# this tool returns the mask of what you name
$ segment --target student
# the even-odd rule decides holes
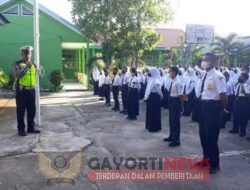
[[[165,86],[166,82],[167,84],[167,77],[165,71],[163,69],[159,69],[161,82],[162,84],[161,89],[163,96],[162,100],[161,101],[161,107],[165,108],[166,110],[168,107],[168,91],[166,87]]]
[[[150,132],[157,132],[161,130],[161,100],[163,99],[163,95],[161,89],[162,83],[160,74],[158,70],[154,67],[152,67],[149,72],[150,72],[151,76],[149,79],[145,93],[144,101],[146,101],[146,129]]]
[[[130,77],[128,72],[127,71],[127,67],[123,67],[122,70],[121,85],[121,92],[122,98],[123,110],[119,113],[127,114],[128,98],[128,87],[129,79]]]
[[[145,85],[144,87],[145,83],[145,78],[144,74],[139,71],[138,72],[138,79],[140,83],[141,88],[140,89],[139,96],[139,100],[142,100],[144,98],[145,90]]]
[[[110,105],[111,107],[110,98],[110,85],[112,84],[111,77],[110,79],[109,74],[107,70],[105,70],[104,73],[105,73],[104,86],[104,91],[106,103],[105,105],[109,107]]]
[[[205,71],[202,70],[197,67],[196,69],[197,81],[195,87],[195,95],[193,109],[192,113],[191,120],[195,122],[199,122],[199,117],[201,105],[201,90],[202,80],[205,74]]]
[[[132,120],[137,120],[137,116],[139,115],[139,95],[140,85],[139,81],[137,77],[137,72],[135,68],[131,68],[131,76],[129,80],[129,86],[128,103],[128,115],[127,119]]]
[[[94,94],[92,95],[98,95],[99,88],[98,84],[100,73],[97,67],[94,67],[93,69],[92,76],[93,82],[93,86]]]
[[[169,137],[164,139],[164,141],[169,142],[170,142],[169,146],[172,147],[180,146],[180,117],[182,109],[182,103],[181,101],[183,93],[183,88],[182,84],[178,78],[177,77],[179,71],[177,67],[176,66],[172,66],[170,69],[170,74],[172,79],[169,92],[170,92],[169,105],[169,117],[170,133]]]
[[[104,100],[105,95],[104,86],[105,76],[103,71],[101,69],[98,83],[99,89],[99,93],[98,91],[100,99],[98,100]]]
[[[240,76],[238,80],[238,83],[236,87],[235,93],[235,97],[233,115],[233,129],[228,132],[233,133],[239,133],[239,136],[244,137],[246,136],[246,129],[248,122],[248,114],[249,104],[248,98],[250,93],[249,88],[249,87],[247,84],[248,78],[249,80],[249,76],[247,73],[243,72]]]
[[[230,81],[230,76],[228,71],[225,71],[223,74],[226,80],[226,92],[228,99],[228,103],[226,107],[226,110],[223,110],[221,114],[221,124],[220,128],[225,128],[226,122],[228,122],[231,118],[232,110],[233,106],[232,103],[233,105],[234,93],[232,83]]]
[[[118,74],[118,69],[116,68],[114,68],[113,71],[114,76],[112,82],[112,89],[114,101],[115,104],[113,108],[111,109],[115,111],[120,111],[119,100],[119,96],[118,98],[119,94],[120,80],[120,78]]]
[[[183,95],[184,99],[183,104],[184,111],[183,112],[183,116],[187,116],[188,117],[190,116],[193,109],[194,100],[195,94],[195,83],[196,79],[194,69],[190,68],[188,68],[187,72],[186,70],[186,75],[184,81],[184,88]]]

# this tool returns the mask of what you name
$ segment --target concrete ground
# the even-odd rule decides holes
[[[145,104],[141,102],[140,107],[141,112],[137,121],[128,121],[125,116],[118,113],[114,113],[111,109],[104,106],[104,102],[98,101],[98,97],[93,97],[91,92],[66,92],[57,94],[42,94],[41,101],[42,125],[39,129],[43,132],[39,135],[29,135],[26,137],[18,137],[16,131],[15,106],[15,102],[11,94],[5,96],[1,96],[0,103],[0,190],[31,190],[35,189],[40,190],[54,189],[67,190],[75,189],[96,190],[114,190],[118,189],[127,190],[166,190],[170,189],[187,190],[236,190],[240,189],[245,190],[249,190],[250,180],[250,142],[245,139],[238,136],[229,134],[228,131],[231,127],[232,123],[228,123],[226,129],[221,130],[219,143],[220,147],[221,170],[218,174],[210,176],[210,182],[153,182],[120,182],[92,183],[88,180],[87,176],[89,169],[86,162],[93,157],[103,158],[107,157],[111,158],[116,157],[165,157],[186,156],[193,157],[202,155],[198,132],[198,125],[190,121],[190,118],[185,117],[181,118],[181,147],[173,148],[169,148],[167,143],[163,142],[162,139],[168,136],[168,114],[166,110],[162,110],[163,131],[156,133],[150,133],[145,130]],[[58,155],[63,155],[68,158],[81,150],[83,150],[84,160],[84,165],[83,170],[79,176],[75,178],[75,185],[67,184],[54,184],[47,185],[47,180],[41,173],[38,167],[37,158],[37,152],[44,152],[48,157],[53,158]]]

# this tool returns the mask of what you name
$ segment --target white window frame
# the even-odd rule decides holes
[[[2,12],[3,15],[12,16],[20,16],[20,11],[21,13],[20,8],[20,7],[17,3],[17,5],[15,5],[3,11]],[[6,12],[16,7],[17,7],[18,9],[18,14],[13,14],[3,13]]]
[[[21,5],[21,11],[20,12],[22,16],[33,16],[34,15],[33,10],[30,9],[26,6],[22,4]],[[23,7],[24,7],[33,13],[31,14],[33,15],[24,15],[23,12]]]

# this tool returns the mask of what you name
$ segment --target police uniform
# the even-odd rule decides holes
[[[16,62],[15,62],[13,66],[13,70],[16,77],[15,89],[16,91],[16,106],[17,122],[18,134],[21,136],[26,136],[24,119],[25,111],[26,109],[27,113],[27,123],[28,127],[27,132],[30,133],[40,133],[40,131],[39,130],[35,130],[34,125],[34,120],[36,111],[35,98],[36,73],[37,69],[33,62],[32,61],[31,66],[28,66],[24,60],[20,60]],[[31,46],[26,46],[21,48],[22,53],[23,52],[27,52],[30,54],[33,49]]]
[[[240,136],[244,137],[246,134],[246,129],[248,122],[248,114],[249,102],[248,95],[250,92],[249,85],[246,83],[238,83],[236,87],[235,96],[234,106],[233,115],[233,130],[230,131],[230,133],[239,133]]]
[[[204,159],[208,158],[210,162],[211,170],[219,168],[219,153],[218,140],[220,129],[220,114],[223,109],[222,104],[220,100],[220,93],[226,93],[226,84],[225,77],[219,72],[214,68],[205,74],[202,81],[201,90],[201,108],[199,126],[199,131],[201,143],[203,150]]]
[[[139,115],[139,94],[140,86],[139,79],[135,76],[131,76],[129,80],[129,86],[128,84],[129,89],[128,100],[128,116],[127,118],[131,120],[136,120],[138,115]]]
[[[175,77],[171,82],[169,92],[169,120],[170,130],[170,134],[168,138],[164,139],[166,141],[173,141],[168,145],[171,146],[179,146],[180,144],[180,117],[182,109],[181,97],[183,94],[183,86],[178,77]]]
[[[121,92],[122,98],[123,110],[120,112],[125,114],[127,113],[128,99],[128,87],[129,79],[129,75],[130,74],[126,73],[122,75],[121,80]]]
[[[113,109],[114,111],[118,111],[120,110],[119,103],[119,97],[118,99],[119,94],[120,80],[120,79],[119,75],[116,74],[113,79],[112,82],[112,89],[114,101],[115,104]]]

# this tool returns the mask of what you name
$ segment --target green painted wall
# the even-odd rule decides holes
[[[45,71],[45,76],[41,80],[41,87],[46,88],[50,88],[49,77],[52,70],[57,69],[62,71],[62,42],[75,42],[82,43],[87,41],[82,35],[63,25],[44,13],[40,11],[40,60],[41,58],[40,64],[44,67]],[[33,16],[18,16],[14,15],[8,16],[6,14],[6,18],[10,21],[10,24],[0,28],[0,65],[7,73],[11,73],[11,67],[12,63],[20,58],[20,47],[26,45],[30,45],[34,46],[33,39]],[[17,4],[21,5],[21,3],[32,10],[32,6],[24,0],[17,0],[4,6],[0,7],[0,12],[2,12],[10,7],[12,7]]]

